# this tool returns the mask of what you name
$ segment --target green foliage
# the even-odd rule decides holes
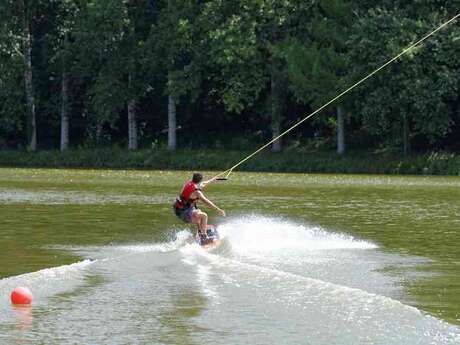
[[[0,141],[0,148],[2,145],[2,141],[13,134],[23,130],[25,115],[25,105],[23,101],[22,66],[22,38],[19,26],[19,21],[13,17],[14,13],[14,8],[13,3],[9,1],[5,1],[0,4],[0,138],[4,139]]]
[[[56,151],[40,151],[35,153],[19,151],[0,151],[0,166],[7,167],[85,168],[116,168],[186,170],[223,170],[229,168],[229,162],[235,162],[251,152],[248,151],[211,150],[201,149],[197,150],[185,149],[179,150],[173,155],[165,149],[131,151],[127,152],[119,148],[72,150],[63,153]],[[355,151],[344,157],[330,151],[307,150],[300,146],[288,150],[282,154],[267,152],[244,164],[240,170],[245,171],[288,172],[297,173],[349,173],[443,175],[449,175],[460,176],[460,156],[452,153],[445,153],[441,152],[412,156],[403,160],[396,155],[385,153],[378,154]]]
[[[254,7],[255,1],[246,2],[242,1],[231,2],[219,1],[211,1],[204,6],[201,21],[208,31],[206,42],[209,47],[208,58],[208,66],[216,73],[212,73],[213,88],[209,91],[214,97],[218,97],[225,106],[228,111],[241,112],[248,106],[252,106],[266,87],[268,79],[264,64],[264,53],[261,49],[261,43],[258,37],[258,22],[257,11]]]
[[[295,122],[305,113],[320,106],[400,52],[404,48],[456,13],[460,0],[399,1],[293,0],[237,0],[233,1],[163,0],[107,0],[19,1],[5,0],[0,2],[0,146],[15,148],[24,146],[26,135],[26,115],[23,48],[24,38],[23,18],[29,20],[32,39],[33,84],[36,91],[38,138],[41,147],[56,148],[60,132],[61,86],[64,74],[69,78],[70,137],[72,146],[94,147],[104,144],[124,144],[126,140],[126,104],[132,100],[136,104],[141,146],[149,147],[153,141],[164,142],[167,124],[166,95],[173,95],[178,105],[178,140],[181,147],[227,147],[225,142],[235,142],[237,147],[250,150],[272,136],[270,129]],[[347,142],[354,144],[364,132],[372,148],[392,148],[402,146],[404,123],[414,150],[425,152],[459,148],[460,118],[460,29],[454,23],[369,80],[338,103],[347,109]],[[284,139],[287,147],[296,146],[288,141],[315,141],[332,145],[336,124],[329,109]],[[258,141],[237,139],[256,137]]]
[[[401,135],[404,116],[408,119],[412,136],[423,135],[432,143],[444,136],[450,131],[453,124],[453,115],[450,104],[458,98],[459,73],[460,61],[458,57],[459,42],[455,39],[460,33],[456,28],[450,28],[443,34],[413,50],[369,81],[359,90],[354,98],[356,113],[360,116],[364,126],[371,132],[393,141]],[[398,12],[381,9],[369,11],[368,16],[356,22],[354,32],[349,44],[362,47],[362,51],[353,50],[350,55],[355,67],[355,78],[367,74],[363,68],[365,61],[376,67],[382,64],[418,38],[432,30],[442,19],[436,16],[430,20],[407,18]]]
[[[200,32],[201,28],[198,22],[198,18],[200,6],[199,3],[193,0],[183,1],[173,0],[161,1],[157,20],[154,25],[146,42],[148,53],[148,57],[154,64],[151,73],[162,75],[160,82],[164,84],[162,88],[164,95],[172,94],[177,101],[182,97],[189,95],[192,100],[196,100],[200,93],[203,61],[202,44],[198,39],[202,33]]]

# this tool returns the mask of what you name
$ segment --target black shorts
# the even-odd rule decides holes
[[[177,217],[187,223],[192,223],[196,218],[198,213],[198,209],[194,207],[190,207],[181,209],[177,208],[174,207],[174,211]]]

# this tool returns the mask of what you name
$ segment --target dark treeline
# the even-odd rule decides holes
[[[460,7],[460,0],[383,0],[379,1],[359,0],[87,0],[0,0],[0,148],[22,149],[87,148],[117,145],[131,149],[165,147],[250,149],[269,140],[400,52],[404,48],[455,15]],[[287,146],[310,146],[318,148],[336,148],[343,153],[348,148],[391,149],[406,153],[460,149],[460,26],[455,22],[409,53],[272,147],[275,152]]]

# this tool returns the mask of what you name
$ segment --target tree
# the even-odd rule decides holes
[[[209,27],[209,59],[220,71],[212,75],[213,80],[216,86],[214,92],[219,94],[228,111],[239,112],[246,108],[253,106],[262,97],[266,99],[266,107],[264,113],[270,114],[272,137],[276,138],[281,132],[286,95],[287,81],[285,62],[279,54],[279,48],[285,39],[295,34],[296,30],[302,30],[306,24],[311,5],[303,1],[252,0],[231,2],[213,1],[208,3],[203,12]],[[281,143],[278,139],[273,145],[272,150],[277,151],[281,150]]]
[[[458,98],[459,65],[458,54],[459,44],[455,37],[459,37],[458,29],[450,28],[410,52],[367,82],[365,87],[359,88],[354,98],[355,108],[364,126],[370,133],[382,136],[388,143],[397,143],[405,154],[409,153],[412,139],[418,136],[423,136],[433,143],[450,131],[453,124],[452,111],[449,107],[449,102]],[[355,22],[350,46],[356,47],[350,52],[350,58],[354,63],[354,74],[363,76],[375,67],[379,66],[411,43],[440,24],[445,17],[438,13],[424,20],[407,17],[404,13],[383,9],[369,10],[368,15]],[[366,72],[362,66],[368,66]]]
[[[96,137],[100,137],[103,125],[108,124],[111,128],[115,127],[121,112],[127,110],[128,136],[128,149],[137,149],[138,131],[136,110],[137,101],[143,97],[149,89],[149,80],[146,71],[148,67],[144,60],[145,56],[145,41],[150,31],[150,24],[148,19],[152,14],[147,0],[134,0],[123,2],[112,0],[108,1],[96,0],[87,4],[84,15],[80,20],[76,39],[78,47],[80,47],[78,57],[80,72],[85,77],[87,86],[87,106],[94,112],[90,116],[90,120],[94,124]]]
[[[202,67],[202,45],[200,41],[201,28],[198,18],[201,7],[201,2],[196,0],[163,0],[157,22],[149,40],[149,44],[152,53],[151,60],[155,60],[155,72],[161,75],[164,85],[163,90],[167,98],[168,120],[168,149],[174,151],[177,146],[177,118],[177,107],[181,98],[188,96],[192,102],[196,100],[200,91]]]
[[[14,1],[10,0],[4,2],[1,9],[4,14],[2,22],[2,35],[5,40],[2,45],[3,65],[3,69],[9,72],[3,83],[6,87],[6,80],[12,81],[11,67],[15,68],[19,56],[22,61],[22,71],[27,109],[27,118],[26,122],[27,132],[27,142],[30,150],[35,151],[37,147],[36,107],[33,74],[32,54],[33,34],[33,24],[35,13],[35,4],[24,0]],[[16,85],[10,85],[12,88]]]
[[[97,143],[101,140],[104,124],[113,128],[124,105],[126,89],[120,78],[117,67],[125,65],[118,59],[120,43],[124,32],[125,7],[123,3],[116,1],[105,1],[95,0],[84,4],[82,15],[78,21],[76,33],[76,44],[79,48],[77,52],[77,61],[79,73],[85,85],[85,105],[88,121],[87,128],[89,136],[94,136]]]
[[[20,14],[22,17],[23,41],[24,72],[25,90],[27,103],[28,115],[27,128],[28,126],[28,143],[30,150],[35,151],[37,148],[37,135],[36,116],[35,93],[33,82],[32,53],[32,40],[30,18],[32,10],[31,6],[23,0],[19,0],[18,3]]]
[[[72,145],[100,143],[126,144],[131,149],[164,132],[163,127],[168,127],[168,148],[174,150],[177,146],[177,128],[187,129],[179,140],[188,145],[227,145],[244,149],[256,142],[276,138],[302,112],[317,108],[400,52],[404,47],[456,14],[460,0],[431,0],[411,2],[396,0],[368,1],[327,0],[315,1],[291,0],[159,0],[64,0],[60,1],[26,0],[2,0],[0,4],[0,146],[37,148],[37,131],[41,146],[67,149],[71,138]],[[345,149],[345,124],[349,146],[362,139],[373,147],[399,148],[403,151],[457,147],[460,128],[459,29],[451,25],[347,95],[309,123],[305,130],[321,134],[328,143],[337,133],[337,150],[342,153]],[[282,150],[281,141],[277,140],[271,149]],[[167,111],[169,116],[156,116]]]
[[[74,32],[77,18],[80,12],[81,8],[74,0],[64,0],[59,3],[55,24],[55,34],[53,38],[55,38],[56,53],[51,60],[59,66],[58,69],[61,76],[60,97],[61,95],[60,106],[60,121],[61,125],[60,138],[60,150],[63,151],[67,150],[69,146],[70,114],[69,85],[69,76],[72,72],[74,62],[72,58],[73,52],[75,48],[72,43],[74,42]]]
[[[339,0],[329,0],[320,2],[313,8],[312,19],[308,28],[308,34],[301,34],[286,40],[281,51],[287,62],[291,90],[299,102],[312,105],[317,109],[336,96],[347,87],[347,49],[345,43],[351,19],[351,9],[348,2]],[[345,109],[343,98],[336,106],[337,121],[329,121],[335,124],[337,131],[337,151],[341,154],[345,153],[345,132],[344,125]],[[318,124],[329,122],[319,116],[313,120]]]
[[[125,39],[123,43],[125,48],[123,52],[127,58],[126,73],[128,77],[128,98],[127,102],[128,116],[128,125],[129,139],[128,148],[135,151],[138,147],[138,137],[137,104],[151,89],[151,79],[149,75],[151,61],[148,60],[147,43],[146,43],[150,36],[152,28],[152,23],[157,22],[158,13],[149,0],[130,0],[126,2],[128,22],[125,29],[126,33]]]
[[[26,110],[23,103],[24,91],[23,85],[24,81],[23,65],[24,59],[22,45],[22,33],[18,19],[14,14],[15,10],[12,2],[2,2],[0,5],[0,146],[7,143],[7,138],[11,136],[18,137],[23,134],[24,122],[24,118],[26,115]],[[21,142],[14,142],[15,145],[21,145]]]

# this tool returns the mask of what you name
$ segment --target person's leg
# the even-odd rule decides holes
[[[200,210],[194,210],[191,216],[191,222],[194,223],[198,225],[198,231],[203,233],[204,235],[206,232],[208,218],[207,214],[203,212]]]
[[[207,214],[201,211],[198,211],[199,223],[199,229],[203,234],[207,234],[206,233],[208,218]]]

